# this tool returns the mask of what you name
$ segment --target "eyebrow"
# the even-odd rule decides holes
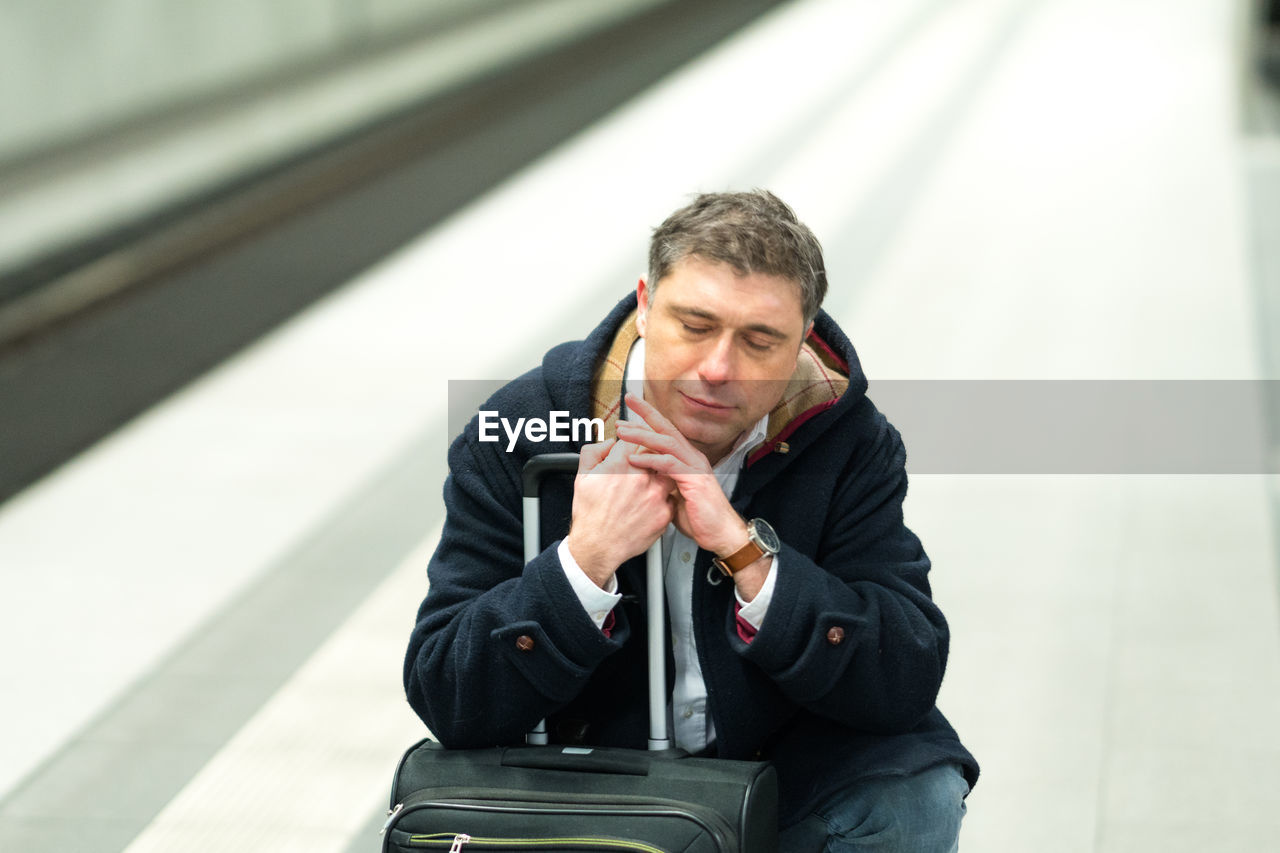
[[[670,305],[669,310],[676,316],[703,319],[711,322],[720,323],[721,319],[713,313],[702,309],[690,306]],[[768,336],[780,340],[786,340],[787,336],[784,332],[766,324],[758,323],[745,326],[744,330]]]

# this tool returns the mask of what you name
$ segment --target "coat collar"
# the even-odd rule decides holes
[[[748,466],[772,452],[788,453],[787,438],[806,421],[836,404],[849,388],[849,365],[814,331],[802,344],[796,367],[777,406],[770,412],[765,442],[747,458]],[[615,437],[623,390],[623,379],[628,355],[638,336],[634,307],[620,323],[607,350],[595,369],[591,383],[591,416],[605,421],[605,439]]]

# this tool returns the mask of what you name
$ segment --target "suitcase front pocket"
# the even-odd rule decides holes
[[[719,816],[693,804],[616,797],[603,803],[599,798],[555,795],[556,800],[546,802],[487,799],[434,799],[428,795],[410,797],[387,821],[384,850],[435,850],[453,853],[512,853],[522,851],[581,853],[727,853],[735,847],[730,840],[731,832]]]

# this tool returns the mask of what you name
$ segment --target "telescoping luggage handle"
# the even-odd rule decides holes
[[[658,751],[670,748],[667,726],[665,688],[666,684],[664,633],[665,591],[660,537],[649,549],[646,556],[648,643],[649,725],[648,749]],[[532,457],[525,465],[522,473],[524,552],[526,564],[541,552],[540,536],[539,489],[542,478],[547,474],[557,472],[577,472],[579,457],[577,453],[551,453]],[[544,719],[526,737],[527,743],[537,745],[549,742]]]

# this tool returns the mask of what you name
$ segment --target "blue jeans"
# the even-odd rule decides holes
[[[880,777],[860,781],[821,804],[806,823],[812,826],[815,820],[825,825],[827,833],[826,853],[951,853],[958,850],[958,834],[966,808],[964,799],[970,790],[958,766],[945,763],[912,776]],[[788,837],[785,828],[781,837]]]

